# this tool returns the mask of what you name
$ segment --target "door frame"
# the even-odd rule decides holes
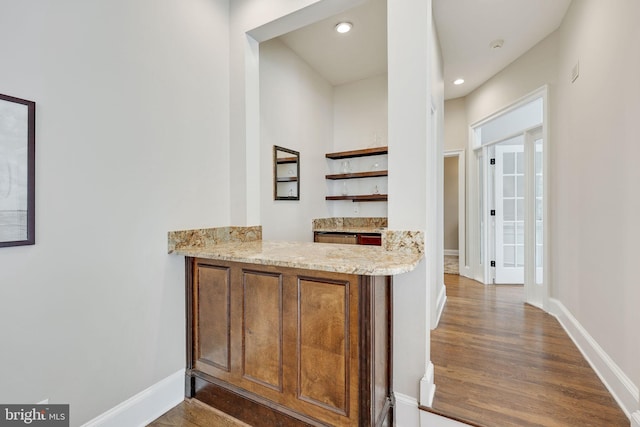
[[[550,187],[549,165],[550,161],[549,144],[549,130],[548,85],[544,85],[484,118],[473,123],[469,127],[469,153],[473,155],[473,161],[469,161],[467,167],[467,176],[477,178],[469,182],[467,204],[467,239],[466,243],[468,257],[467,262],[469,269],[470,277],[483,283],[487,283],[485,279],[489,276],[490,265],[487,261],[488,256],[482,257],[482,253],[486,254],[490,253],[487,236],[489,232],[486,219],[488,214],[487,209],[480,213],[480,203],[482,199],[486,208],[489,198],[487,193],[489,172],[485,169],[480,177],[477,157],[485,150],[477,137],[476,130],[491,121],[538,98],[542,98],[543,112],[542,132],[543,144],[543,220],[544,227],[543,236],[543,281],[541,291],[534,294],[539,294],[539,298],[532,298],[533,293],[526,290],[526,302],[547,311],[549,307],[550,272],[551,268],[549,213]],[[484,221],[485,227],[481,228],[480,221]],[[525,282],[527,277],[525,273]]]
[[[466,163],[465,154],[466,150],[448,150],[443,152],[443,158],[457,157],[458,175],[458,247],[459,269],[459,274],[466,277],[471,277],[470,269],[466,262],[467,258],[466,241],[466,190],[467,186],[466,179]]]

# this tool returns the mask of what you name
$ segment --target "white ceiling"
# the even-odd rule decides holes
[[[466,95],[494,75],[559,27],[571,0],[433,0],[434,16],[444,61],[445,99],[451,99]],[[387,47],[386,42],[386,0],[368,0],[363,5],[279,37],[283,42],[333,85],[343,84],[386,72]],[[339,34],[333,30],[339,21],[353,22],[353,30],[346,34]],[[492,49],[489,44],[495,39],[504,39],[504,46],[500,49]],[[455,87],[451,82],[459,77],[465,78],[465,84]]]
[[[571,0],[434,0],[434,17],[442,50],[444,65],[445,95],[447,99],[465,96],[527,51],[559,27]],[[496,39],[504,40],[503,48],[493,50],[489,44]],[[465,84],[456,87],[452,82],[458,77],[465,78]]]
[[[334,86],[385,73],[387,69],[386,20],[386,0],[370,0],[362,5],[332,17],[284,35],[279,37],[286,45],[300,56]],[[337,23],[343,21],[351,22],[354,26],[348,34],[339,34],[334,29]]]

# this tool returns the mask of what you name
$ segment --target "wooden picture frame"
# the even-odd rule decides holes
[[[0,247],[31,245],[35,244],[35,102],[0,94]]]

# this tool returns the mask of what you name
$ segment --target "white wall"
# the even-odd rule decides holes
[[[464,249],[459,247],[458,232],[459,234],[459,219],[457,214],[458,206],[458,157],[444,158],[444,249]],[[469,136],[467,119],[465,97],[458,98],[444,101],[444,117],[443,150],[448,151],[462,150],[466,151]]]
[[[462,97],[445,101],[444,106],[444,151],[461,150],[466,150],[469,136],[466,112],[466,98]]]
[[[441,143],[437,136],[442,130],[441,62],[438,52],[431,12],[431,1],[413,0],[402,2],[388,2],[388,14],[389,144],[389,228],[394,229],[424,230],[425,234],[425,258],[414,271],[394,278],[394,392],[402,396],[428,406],[434,389],[429,358],[430,351],[429,330],[431,319],[431,293],[437,285],[438,253],[442,255],[442,240],[438,249],[438,165],[441,161]],[[432,104],[440,113],[432,117],[431,112]],[[419,31],[407,32],[406,28],[423,29]]]
[[[640,156],[640,146],[637,142],[637,125],[640,114],[640,84],[636,78],[640,73],[640,57],[637,53],[640,37],[637,19],[640,14],[640,3],[636,1],[615,1],[604,4],[596,0],[572,2],[559,34],[559,50],[557,104],[552,145],[552,216],[553,296],[559,299],[595,340],[631,380],[640,387],[640,341],[638,337],[640,290],[638,283],[637,261],[640,257],[640,225],[638,221],[640,206],[637,186],[640,176],[637,160]],[[580,77],[573,83],[569,82],[571,70],[578,60],[580,64]]]
[[[334,87],[334,131],[333,150],[337,151],[361,149],[386,145],[388,138],[388,105],[387,74],[380,75]]]
[[[36,246],[0,249],[0,402],[33,403],[49,398],[50,402],[71,404],[71,426],[81,424],[184,367],[184,260],[166,253],[168,230],[227,224],[229,220],[228,79],[228,14],[226,1],[194,0],[187,6],[181,1],[72,0],[19,2],[0,0],[0,22],[1,92],[37,101],[36,158]]]
[[[294,2],[290,0],[235,0],[230,3],[229,19],[230,23],[230,80],[229,84],[230,98],[230,133],[231,201],[230,210],[231,222],[236,225],[257,225],[261,223],[261,175],[260,171],[261,159],[260,141],[259,60],[258,43],[266,41],[309,24],[328,17],[359,4],[363,0],[302,0]]]
[[[334,115],[333,146],[329,151],[342,151],[383,146],[388,143],[388,104],[387,75],[384,74],[334,87],[334,100],[333,111]],[[331,215],[335,217],[387,217],[387,202],[368,202],[356,203],[349,201],[331,201],[327,202]],[[387,194],[387,179],[381,177],[352,180],[327,182],[327,189],[332,194],[339,195],[343,184],[347,184],[349,194],[372,194],[376,185],[381,194]],[[354,172],[371,170],[374,163],[378,163],[378,169],[386,169],[388,156],[376,156],[349,160]],[[327,160],[326,173],[341,173],[339,169],[341,162]]]
[[[431,111],[429,124],[430,132],[428,147],[426,168],[430,169],[427,196],[429,200],[428,205],[428,234],[430,234],[427,252],[432,253],[428,256],[432,259],[430,283],[431,283],[431,329],[437,327],[439,316],[444,306],[446,295],[446,288],[444,282],[444,165],[443,157],[444,143],[444,94],[443,59],[436,29],[431,17],[428,39],[429,43],[430,89],[430,107]]]
[[[333,132],[333,87],[277,38],[260,44],[261,160],[261,221],[264,239],[279,240],[312,241],[313,235],[311,229],[312,219],[328,216],[324,195],[326,191],[325,176],[325,153],[330,151]],[[300,201],[273,200],[273,175],[272,152],[274,144],[300,152]]]
[[[467,114],[467,123],[472,124],[510,105],[517,100],[546,84],[550,85],[553,91],[553,86],[556,81],[557,69],[556,70],[559,38],[558,33],[554,32],[485,83],[466,97],[465,102]],[[553,103],[553,93],[550,97]]]

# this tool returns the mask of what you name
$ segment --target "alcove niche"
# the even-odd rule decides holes
[[[312,240],[311,223],[313,218],[328,217],[387,216],[387,202],[326,201],[325,196],[332,194],[341,194],[345,185],[352,194],[387,193],[387,177],[349,179],[347,183],[325,179],[326,174],[338,173],[342,163],[329,161],[324,155],[332,152],[387,146],[387,122],[388,118],[386,0],[370,0],[357,6],[259,43],[260,195],[260,214],[265,238],[307,241]],[[274,145],[300,152],[300,200],[273,200],[272,154]],[[354,170],[367,170],[386,167],[386,155],[350,160],[349,166]],[[335,28],[340,21],[352,23],[351,32],[344,34],[338,33]]]

